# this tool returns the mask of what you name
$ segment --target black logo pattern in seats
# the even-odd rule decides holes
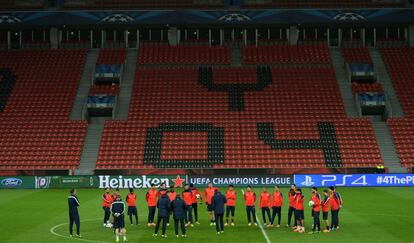
[[[224,163],[225,156],[224,135],[224,128],[215,127],[211,124],[205,123],[186,123],[182,124],[178,123],[170,123],[166,124],[161,124],[157,127],[153,128],[147,128],[146,139],[144,150],[144,164],[151,164],[158,168],[172,167],[173,168],[210,168],[215,164]],[[163,148],[162,148],[164,132],[207,132],[207,160],[163,160],[161,157]]]
[[[259,139],[263,141],[273,149],[322,149],[324,154],[325,162],[327,167],[342,167],[342,160],[341,155],[336,137],[334,124],[329,122],[319,122],[317,125],[320,137],[320,139],[296,140],[275,140],[275,132],[272,123],[257,123],[256,125]]]
[[[10,70],[6,69],[0,69],[0,78],[1,76],[0,85],[0,112],[3,112],[4,109],[10,96],[14,86],[16,78],[15,76]]]
[[[211,91],[216,91],[221,92],[225,91],[229,93],[229,98],[228,102],[230,111],[244,111],[244,95],[245,91],[262,91],[266,87],[272,82],[272,74],[270,66],[257,66],[257,83],[249,84],[251,83],[241,84],[214,84],[213,71],[211,66],[207,67],[199,67],[199,82],[203,85],[207,87]]]

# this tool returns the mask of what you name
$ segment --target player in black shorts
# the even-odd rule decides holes
[[[302,190],[299,188],[297,188],[295,192],[296,193],[295,216],[295,217],[297,221],[297,227],[294,231],[296,232],[303,233],[305,232],[305,228],[304,219],[305,219],[304,214],[304,209],[303,205],[304,201],[304,197],[302,194]]]
[[[324,200],[323,198],[321,205],[322,205],[322,210],[323,220],[326,224],[326,229],[323,230],[324,233],[326,233],[330,232],[330,226],[328,214],[329,214],[329,208],[330,210],[329,201],[330,199],[328,190],[324,190],[323,192],[324,196]]]
[[[117,194],[114,202],[112,203],[111,210],[114,219],[113,223],[113,227],[115,230],[116,242],[119,242],[119,238],[120,232],[123,236],[123,242],[127,241],[126,234],[125,224],[124,219],[125,206],[124,201],[123,203],[119,194]]]

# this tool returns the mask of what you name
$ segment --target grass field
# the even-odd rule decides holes
[[[236,226],[226,228],[224,235],[216,236],[214,227],[208,225],[207,214],[204,205],[199,213],[201,225],[188,229],[188,238],[175,238],[172,226],[167,229],[168,239],[152,238],[153,229],[146,226],[147,209],[144,200],[145,190],[136,190],[139,198],[138,207],[140,226],[129,226],[129,219],[126,218],[129,242],[156,242],[160,241],[177,242],[234,242],[241,243],[262,242],[266,243],[287,242],[330,242],[341,243],[365,242],[404,243],[414,242],[414,190],[410,188],[343,188],[339,190],[344,200],[344,206],[340,214],[340,230],[326,234],[312,235],[295,233],[286,228],[266,228],[262,231],[260,227],[248,227],[240,189],[238,189],[238,198],[236,208]],[[67,190],[50,190],[0,190],[0,207],[1,211],[0,230],[0,242],[36,243],[41,242],[115,242],[111,229],[102,228],[103,212],[100,199],[103,192],[100,190],[82,189],[78,191],[81,207],[79,208],[81,220],[82,239],[67,239],[68,233]],[[305,213],[307,230],[312,222],[309,210]],[[286,224],[287,206],[282,208],[283,212],[282,221]],[[310,197],[310,191],[305,189],[306,202]],[[126,195],[127,191],[122,189],[122,197]],[[261,215],[258,211],[258,215],[261,222]],[[256,193],[260,193],[257,188]]]

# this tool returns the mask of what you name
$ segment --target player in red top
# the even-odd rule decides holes
[[[304,217],[304,205],[303,207],[304,200],[304,196],[302,195],[302,191],[300,188],[296,188],[295,194],[296,199],[295,210],[295,217],[297,221],[297,227],[294,231],[296,232],[303,233],[305,232]]]
[[[292,228],[296,228],[297,224],[297,221],[294,215],[295,210],[296,198],[295,187],[293,184],[290,189],[288,194],[289,204],[288,215],[288,219],[286,227],[290,227],[291,225],[291,220],[293,216],[294,218],[294,227]]]
[[[167,188],[165,183],[161,183],[160,188],[158,194],[159,192],[158,198],[160,198],[165,194],[168,192]]]
[[[330,207],[330,203],[329,201],[330,199],[328,190],[323,190],[324,198],[322,202],[321,201],[323,216],[323,220],[324,220],[326,224],[326,229],[322,232],[326,233],[330,232],[330,226],[328,218],[328,214]]]
[[[186,208],[185,217],[186,226],[190,226],[193,227],[194,225],[193,226],[192,208],[192,204],[193,200],[192,196],[192,192],[189,185],[187,183],[184,187],[184,191],[182,193],[182,199],[184,200]]]
[[[337,229],[339,226],[339,211],[342,206],[342,199],[339,193],[337,192],[335,187],[331,186],[329,188],[330,195],[330,199],[331,217],[331,225],[330,229],[333,231]]]
[[[251,219],[253,218],[254,225],[257,226],[256,213],[255,209],[256,195],[252,190],[252,188],[249,184],[249,187],[248,185],[245,194],[244,192],[244,197],[246,208],[248,222],[248,226],[251,226],[252,224],[252,220]]]
[[[176,199],[177,195],[177,193],[175,191],[174,186],[170,186],[170,188],[167,192],[167,195],[170,201],[171,202],[172,202]],[[167,219],[167,226],[169,226],[169,222],[170,218],[169,216]],[[172,210],[171,208],[170,215],[172,214]]]
[[[118,196],[119,194],[120,196],[120,190],[118,187],[113,194],[112,196],[113,200],[112,199],[113,203]]]
[[[151,184],[151,188],[148,191],[146,195],[146,199],[148,206],[149,213],[148,214],[148,226],[155,226],[154,220],[156,209],[157,203],[157,199],[159,194],[155,184]]]
[[[171,186],[169,191],[167,191],[167,194],[170,200],[170,202],[174,201],[177,195],[177,193],[175,191],[174,186]]]
[[[210,222],[210,226],[211,226],[215,225],[215,221],[213,209],[211,204],[211,200],[214,195],[217,188],[213,187],[213,186],[212,182],[209,182],[207,188],[205,189],[204,196],[204,202],[206,203],[209,216]]]
[[[226,221],[225,225],[226,227],[229,223],[229,217],[231,213],[231,226],[234,226],[235,206],[236,196],[236,192],[233,185],[229,185],[228,189],[225,195],[227,201],[226,212]]]
[[[126,201],[128,205],[128,213],[130,220],[131,225],[133,225],[133,220],[132,216],[135,216],[136,224],[137,226],[138,224],[138,217],[136,203],[136,194],[135,194],[133,189],[131,187],[129,190],[129,193],[126,198]]]
[[[280,227],[281,221],[281,210],[283,202],[283,196],[280,190],[279,186],[275,186],[272,198],[272,216],[271,221],[269,227],[275,226],[274,225],[274,223],[276,215],[278,216],[278,223],[276,226],[276,227]]]
[[[194,212],[194,217],[196,225],[197,224],[199,224],[198,219],[198,200],[200,200],[200,206],[202,203],[201,192],[192,184],[190,184],[190,188],[192,193],[192,208]]]
[[[271,225],[271,217],[270,213],[271,201],[271,195],[267,190],[266,188],[263,188],[263,190],[261,194],[260,195],[259,205],[261,209],[263,222],[265,226],[267,225],[266,214],[269,220],[269,224]]]
[[[104,227],[108,227],[110,224],[110,208],[112,204],[113,200],[113,198],[110,194],[110,190],[109,188],[105,188],[105,192],[103,196],[102,197],[102,207],[104,211],[104,221],[103,225]]]
[[[310,232],[309,233],[309,234],[320,233],[320,218],[321,204],[321,200],[320,195],[318,192],[317,187],[312,187],[312,194],[311,201],[309,202],[311,207],[312,207],[313,227],[312,231]]]

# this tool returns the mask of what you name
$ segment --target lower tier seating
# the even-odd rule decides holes
[[[326,44],[301,44],[293,46],[291,45],[286,45],[254,46],[244,46],[242,49],[242,62],[245,64],[312,64],[330,64],[331,60],[328,48]]]
[[[413,58],[414,54],[414,48],[410,47],[403,47],[401,48],[386,48],[381,50],[384,62],[386,65],[395,89],[404,112],[405,118],[394,118],[388,120],[388,125],[391,131],[400,160],[403,165],[407,167],[414,167],[414,146],[412,142],[414,139],[414,103],[413,99],[414,87],[412,80],[414,79],[414,62]]]
[[[303,8],[373,8],[402,7],[404,6],[404,0],[388,1],[383,1],[361,0],[310,0],[306,1],[300,0],[245,0],[242,5],[242,7],[247,8]]]
[[[141,64],[230,64],[231,60],[231,52],[230,48],[221,46],[215,46],[191,45],[185,44],[177,46],[171,46],[166,43],[141,43],[138,53],[138,63]]]
[[[128,121],[106,121],[97,162],[97,169],[172,168],[306,168],[343,167],[374,167],[382,161],[370,121],[366,119],[346,119],[333,68],[273,68],[262,66],[257,68],[245,67],[158,68],[141,67],[137,69],[129,113]]]
[[[341,49],[343,57],[346,63],[364,63],[371,64],[372,62],[372,60],[369,52],[367,48],[343,48]]]
[[[0,51],[0,92],[2,96],[0,114],[0,170],[65,169],[73,169],[77,167],[82,149],[87,126],[86,121],[69,121],[68,118],[79,83],[85,61],[86,50],[25,50],[23,51]]]
[[[408,168],[414,167],[414,145],[413,147],[414,141],[414,119],[410,118],[394,118],[387,121],[388,125],[392,134],[395,146],[397,151],[402,165]]]

